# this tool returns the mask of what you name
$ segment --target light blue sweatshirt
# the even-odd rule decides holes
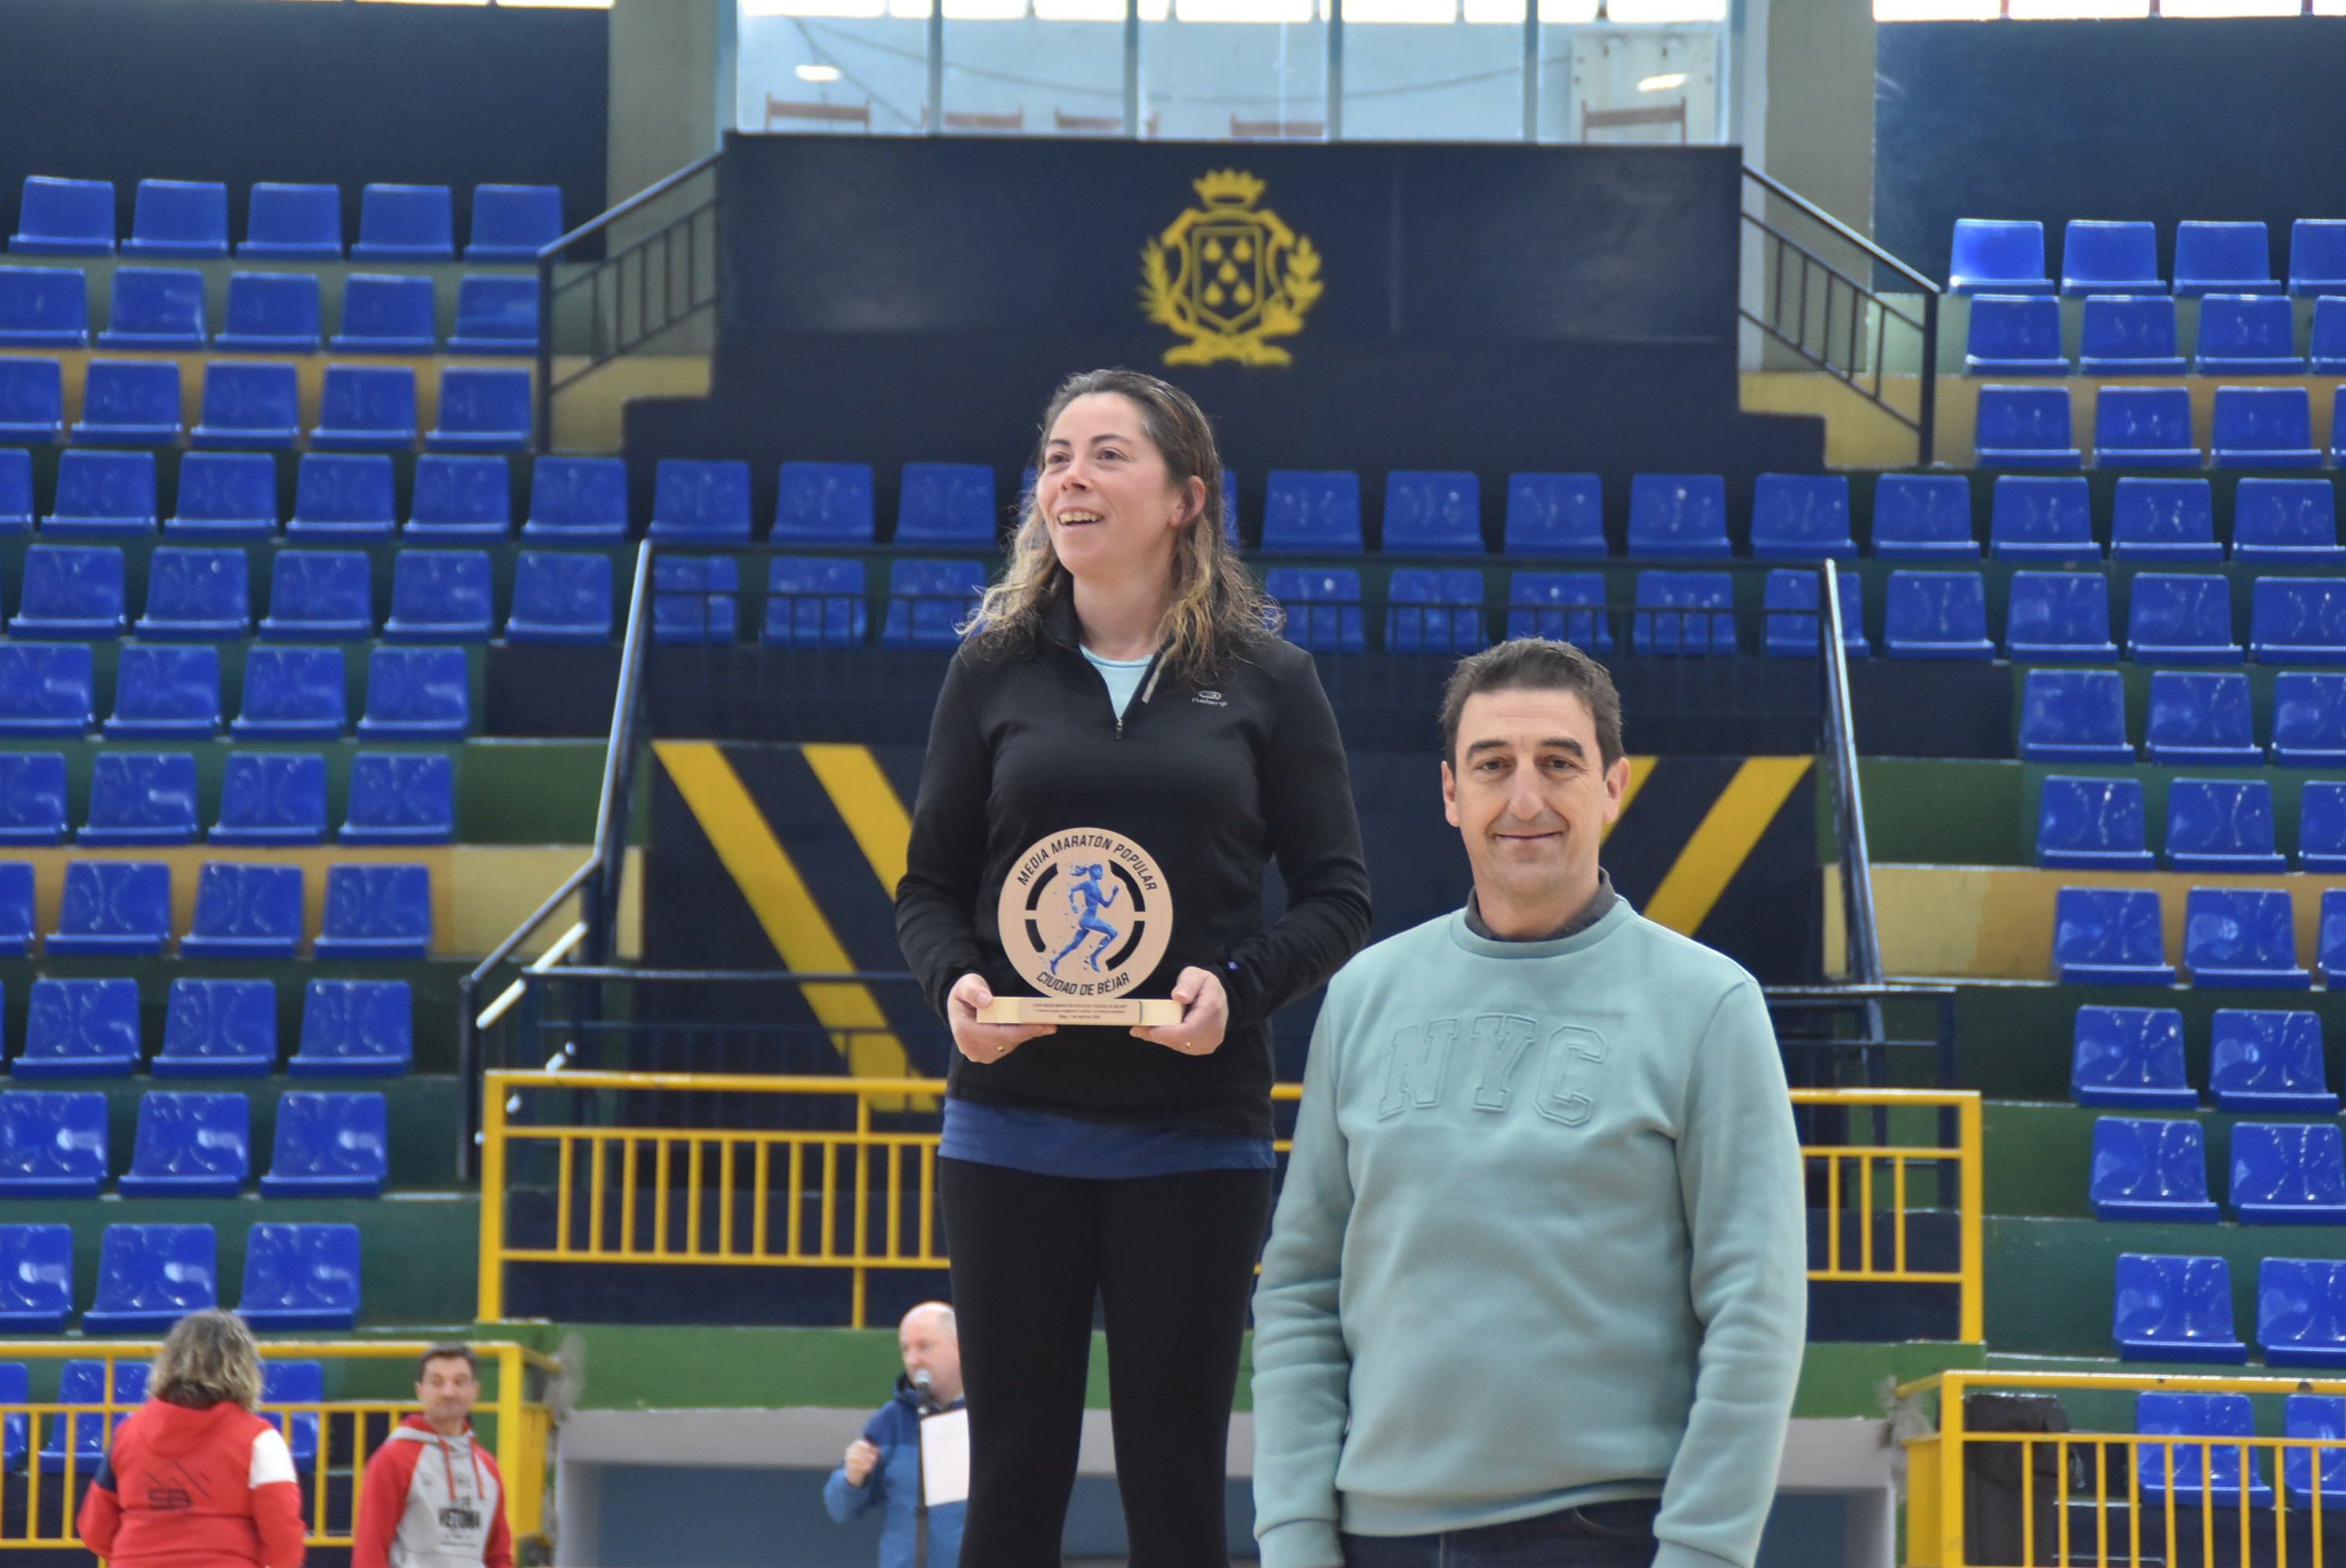
[[[1454,912],[1368,948],[1332,981],[1311,1044],[1294,1146],[1255,1303],[1256,1526],[1263,1568],[1339,1568],[1339,1532],[1397,1536],[1474,1528],[1602,1501],[1659,1495],[1658,1568],[1749,1568],[1767,1519],[1805,1337],[1806,1269],[1802,1167],[1777,1046],[1758,984],[1728,958],[1637,915],[1624,900],[1585,932],[1522,943],[1478,938]]]

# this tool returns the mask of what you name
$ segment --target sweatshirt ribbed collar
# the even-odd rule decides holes
[[[1615,891],[1607,872],[1600,869],[1598,889],[1586,906],[1556,932],[1536,940],[1513,940],[1497,937],[1483,920],[1474,893],[1470,891],[1466,905],[1452,918],[1451,928],[1454,940],[1464,951],[1482,956],[1507,959],[1537,959],[1577,952],[1598,943],[1634,917],[1634,909]]]

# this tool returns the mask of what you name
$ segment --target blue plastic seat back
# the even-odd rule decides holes
[[[433,533],[502,539],[511,529],[511,477],[506,460],[501,456],[426,453],[416,460],[408,527],[412,535]]]
[[[329,867],[322,931],[316,948],[321,957],[369,957],[420,959],[427,955],[434,930],[430,871],[426,866],[400,864],[338,864]]]
[[[167,1064],[192,1067],[208,1065],[220,1070],[219,1075],[266,1074],[277,1057],[277,1001],[274,983],[265,980],[225,980],[186,977],[174,980],[169,989],[163,1044],[155,1062],[158,1074]]]
[[[958,627],[974,615],[985,587],[984,567],[978,562],[959,561],[898,560],[891,564],[888,606],[882,631],[882,647],[944,648],[959,646]]]
[[[0,1226],[0,1313],[14,1319],[31,1317],[52,1318],[51,1329],[60,1328],[71,1308],[73,1232],[68,1225],[9,1224]]]
[[[129,979],[66,979],[45,976],[33,982],[26,1015],[24,1057],[102,1061],[137,1060],[140,1048],[138,983]],[[111,923],[124,927],[146,921],[168,926],[168,905],[150,896],[158,879],[84,878],[84,886],[105,886],[122,894]],[[76,891],[72,874],[90,862],[74,862],[67,867],[66,902],[72,904]],[[131,871],[168,871],[168,868],[130,862],[107,862]],[[67,908],[65,922],[71,927],[76,911]],[[159,882],[168,897],[168,873]]]
[[[458,737],[470,727],[470,666],[463,648],[444,647],[408,647],[378,646],[370,652],[366,711],[361,732],[390,733],[388,727],[413,728],[415,732]]]
[[[1891,655],[1913,657],[1989,657],[1994,650],[1987,638],[1984,583],[1980,573],[1899,570],[1890,575],[1885,602],[1884,643]]]
[[[1601,480],[1594,473],[1517,473],[1510,474],[1503,546],[1509,555],[1574,558],[1604,556],[1606,553],[1602,514]]]
[[[2220,456],[2227,452],[2287,457],[2313,451],[2310,392],[2302,387],[2218,387],[2214,399],[2212,445]]]
[[[2187,1083],[2182,1019],[2178,1010],[2083,1006],[2075,1014],[2071,1093],[2078,1104],[2104,1105],[2163,1105],[2184,1109],[2198,1105],[2198,1096]]]
[[[1477,476],[1471,472],[1393,471],[1387,476],[1382,525],[1382,548],[1391,554],[1478,555],[1484,552]]]
[[[230,274],[223,327],[216,344],[219,348],[274,351],[316,351],[322,336],[321,292],[315,274],[240,272]]]
[[[209,1225],[108,1225],[103,1235],[94,1313],[134,1314],[151,1321],[174,1321],[186,1313],[217,1307],[217,1255],[213,1230]]]
[[[20,610],[13,624],[17,631],[36,630],[110,636],[119,631],[125,621],[125,558],[119,547],[36,544],[25,551]]]
[[[387,1178],[389,1163],[386,1100],[377,1093],[342,1094],[291,1092],[279,1099],[270,1174],[276,1177],[304,1176],[380,1183]]]
[[[868,620],[865,602],[866,580],[862,561],[784,555],[774,559],[770,566],[762,639],[770,646],[858,647],[866,640]]]
[[[2036,851],[2039,865],[2056,867],[2149,865],[2143,785],[2139,779],[2097,779],[2050,776],[2044,780],[2039,801]]]
[[[2265,1505],[2271,1500],[2260,1449],[2237,1443],[2191,1441],[2192,1438],[2250,1438],[2255,1435],[2254,1410],[2247,1395],[2143,1391],[2137,1395],[2137,1427],[2144,1438],[2175,1438],[2171,1442],[2137,1441],[2137,1473],[2142,1492],[2159,1497],[2171,1490],[2179,1496],[2220,1506]]]
[[[286,1406],[318,1406],[324,1400],[323,1362],[270,1359],[262,1362],[262,1404],[258,1413],[278,1424],[298,1471],[314,1469],[321,1411],[313,1410],[285,1410]]]
[[[342,253],[342,217],[340,192],[333,185],[259,182],[250,188],[245,240],[237,248],[240,257],[288,260],[311,259],[339,259]]]
[[[526,444],[532,429],[531,372],[519,368],[450,366],[444,370],[440,378],[438,422],[427,439],[469,449],[519,448]]]
[[[191,451],[182,457],[179,468],[176,508],[166,527],[178,533],[184,525],[229,533],[265,535],[276,533],[280,521],[275,463],[267,453]]]
[[[374,626],[371,565],[365,554],[355,551],[286,550],[274,556],[267,629],[286,631],[300,635],[364,635]]]
[[[490,635],[494,616],[490,561],[486,551],[407,549],[401,550],[394,565],[391,616],[384,626],[387,635],[448,640],[485,640]]]
[[[1849,484],[1846,475],[1761,473],[1755,479],[1750,532],[1751,554],[1760,559],[1804,560],[1853,556],[1857,552],[1851,533]]]
[[[530,512],[523,531],[525,537],[552,534],[597,538],[622,538],[628,533],[627,474],[624,459],[614,457],[539,457],[533,465]]]
[[[1968,558],[1979,554],[1972,519],[1970,484],[1964,475],[1882,474],[1876,481],[1870,545],[1872,555],[1888,560],[1953,556]]]
[[[138,1177],[239,1186],[250,1175],[250,1117],[249,1102],[242,1093],[178,1093],[151,1090],[140,1095],[136,1142],[130,1174]]]
[[[16,232],[9,240],[10,250],[29,254],[109,254],[115,249],[117,229],[116,198],[113,182],[29,176],[23,184]]]
[[[534,261],[539,249],[561,237],[564,230],[560,187],[546,185],[481,184],[474,188],[465,259],[472,260]]]
[[[1627,532],[1627,552],[1632,557],[1713,559],[1732,555],[1727,532],[1724,479],[1706,474],[1640,474],[1632,478]]]
[[[35,517],[30,453],[21,448],[0,448],[0,534],[20,534],[32,530]]]
[[[2263,1124],[2244,1122],[2234,1125],[2231,1135],[2229,1198],[2243,1217],[2282,1217],[2293,1212],[2332,1221],[2346,1212],[2346,1142],[2336,1124]]]
[[[1402,568],[1391,574],[1384,634],[1387,651],[1467,653],[1486,645],[1482,616],[1484,581],[1479,570]]]
[[[1351,471],[1272,471],[1267,478],[1260,547],[1267,552],[1351,554],[1363,549],[1359,477]]]
[[[408,366],[370,366],[334,364],[327,367],[323,380],[320,420],[312,439],[328,433],[395,446],[413,443],[417,427],[415,372]]]
[[[447,343],[450,352],[534,352],[538,343],[540,302],[535,278],[467,274],[460,279],[453,331]]]
[[[2111,554],[2117,560],[2166,560],[2210,562],[2221,559],[2221,549],[2215,538],[2211,484],[2206,479],[2180,479],[2130,476],[2118,479],[2113,493]]]
[[[240,735],[317,738],[338,736],[348,727],[345,661],[341,648],[255,647],[248,651],[243,671],[242,701],[235,729]]]
[[[2100,555],[2093,536],[2090,496],[2086,478],[2079,476],[2035,476],[2004,475],[1997,477],[1993,489],[1990,536],[1991,553],[1996,556],[2032,559],[2091,559]]]
[[[2295,351],[2293,314],[2290,301],[2276,295],[2210,294],[2201,300],[2196,348],[2200,372],[2289,374],[2302,372],[2306,358]]]
[[[2220,1257],[2128,1254],[2119,1256],[2116,1272],[2114,1329],[2122,1349],[2148,1347],[2176,1359],[2244,1360],[2234,1329],[2228,1264]],[[2177,1451],[2177,1474],[2182,1475],[2182,1453]]]
[[[732,558],[668,555],[655,560],[652,581],[655,643],[664,644],[729,643],[738,636],[739,581],[738,564]]]
[[[1974,373],[2064,374],[2067,368],[2062,351],[2060,302],[2051,296],[2011,295],[1977,295],[1972,299],[1966,341],[1966,368]]]
[[[2007,622],[2007,652],[2012,658],[2111,658],[2116,652],[2111,637],[2107,579],[2097,572],[2015,572],[2009,583]]]
[[[2174,293],[2182,298],[2218,292],[2274,292],[2280,287],[2273,278],[2268,229],[2262,221],[2217,222],[2185,220],[2177,225],[2174,256]]]
[[[129,738],[184,737],[207,738],[219,727],[221,716],[219,649],[210,646],[171,647],[148,644],[125,647],[117,662],[115,710],[107,722],[107,735]]]
[[[22,1410],[0,1417],[0,1472],[12,1471],[20,1466],[28,1454],[30,1413]],[[28,1370],[25,1362],[0,1362],[0,1407],[21,1406],[30,1402]],[[8,1313],[13,1303],[0,1294],[0,1313]],[[6,1261],[5,1246],[0,1246],[0,1264]]]
[[[867,463],[793,462],[780,465],[776,514],[770,537],[774,540],[812,543],[870,544],[874,538],[873,473]]]
[[[361,753],[352,760],[347,819],[342,836],[342,842],[445,842],[454,836],[454,759],[446,753]]]
[[[106,1095],[97,1092],[0,1091],[0,1195],[16,1197],[38,1196],[94,1197],[107,1176],[108,1153]]]
[[[2299,840],[2302,863],[2309,869],[2336,869],[2330,861],[2346,866],[2346,783],[2331,780],[2313,780],[2305,784],[2300,799]]]
[[[894,541],[900,545],[993,545],[999,527],[993,468],[984,464],[907,463],[902,470]]]
[[[2308,342],[2313,373],[2330,376],[2346,369],[2346,297],[2330,296],[2316,300]],[[2333,428],[2333,450],[2341,433]]]
[[[2346,975],[2346,890],[2331,889],[2323,891],[2320,901],[2318,931],[2318,962],[2329,977]]]
[[[205,365],[201,431],[290,443],[298,427],[299,392],[296,368],[290,364],[213,361]]]
[[[1603,574],[1519,572],[1511,575],[1506,634],[1510,637],[1534,636],[1567,642],[1591,653],[1610,652],[1616,645],[1606,609],[1606,593]]]
[[[276,1327],[349,1327],[362,1307],[360,1229],[352,1224],[261,1224],[252,1226],[247,1244],[239,1312],[252,1321]]]
[[[1266,589],[1284,612],[1283,636],[1299,646],[1315,652],[1362,652],[1365,648],[1360,575],[1354,569],[1275,568],[1266,575]]]
[[[86,643],[46,644],[17,641],[0,644],[0,733],[81,734],[93,721],[94,660],[91,647]]]
[[[362,1064],[403,1073],[413,1058],[412,1003],[407,981],[311,981],[305,989],[297,1064]]]
[[[353,273],[345,280],[342,303],[342,330],[329,345],[337,351],[370,351],[431,353],[437,348],[436,312],[434,284],[428,276]]]
[[[0,843],[55,843],[62,838],[66,825],[66,769],[62,753],[0,752]]]
[[[192,927],[182,945],[183,953],[197,956],[291,957],[302,936],[303,874],[301,866],[208,861],[199,870]]]
[[[197,829],[196,768],[192,754],[128,752],[107,749],[99,751],[93,759],[88,813],[83,834],[84,841],[147,843],[190,841]]]
[[[91,531],[111,534],[147,532],[155,528],[158,514],[155,458],[153,453],[81,450],[69,450],[59,457],[56,512],[43,523],[44,531],[60,534]]]
[[[44,1424],[45,1434],[41,1448],[41,1470],[53,1474],[66,1469],[68,1447],[76,1476],[93,1476],[109,1447],[110,1434],[146,1398],[150,1370],[148,1363],[126,1358],[113,1361],[110,1398],[107,1383],[107,1362],[97,1359],[70,1359],[61,1365],[57,1389],[57,1403],[76,1407],[112,1407],[113,1412],[50,1417]]]
[[[219,821],[211,833],[214,843],[291,844],[321,842],[326,830],[324,758],[313,753],[231,752],[223,769]]]
[[[2229,580],[2220,575],[2143,573],[2133,579],[2128,609],[2128,642],[2134,657],[2208,662],[2238,662],[2240,651],[2233,637]]]
[[[2157,270],[2155,224],[2146,221],[2115,221],[2072,219],[2065,225],[2062,259],[2062,293],[2072,296],[2165,293],[2167,286]]]
[[[2184,1218],[2183,1214],[2148,1212],[2153,1207],[2170,1209],[2208,1206],[2207,1219],[2216,1218],[2209,1200],[2204,1131],[2196,1121],[2100,1117],[2095,1121],[2089,1199],[2099,1214],[2106,1204],[2137,1210],[2125,1217]]]
[[[132,235],[122,246],[122,253],[203,259],[226,257],[229,252],[227,186],[221,182],[151,179],[141,179],[135,189]]]
[[[2261,663],[2346,663],[2346,577],[2259,577],[2251,587],[2250,648]]]
[[[2042,222],[1963,219],[1955,222],[1949,263],[1949,290],[1963,294],[2006,292],[2033,293],[2051,291],[2054,284],[2046,273],[2044,231]]]
[[[509,641],[607,641],[612,634],[615,615],[612,564],[609,556],[599,553],[523,551],[515,559],[511,615],[505,631]]]
[[[2151,677],[2145,744],[2156,761],[2252,765],[2259,759],[2251,735],[2251,705],[2249,681],[2245,675],[2157,670]]]
[[[656,539],[719,541],[749,539],[751,530],[749,464],[745,462],[664,459],[658,463],[650,534]]]
[[[1821,601],[1820,574],[1807,569],[1785,568],[1770,571],[1764,583],[1763,604],[1766,610],[1765,646],[1768,654],[1785,657],[1816,657],[1821,649],[1818,613]],[[1863,635],[1862,578],[1853,571],[1836,575],[1845,656],[1861,658],[1870,652]]]
[[[1732,575],[1724,572],[1647,570],[1637,574],[1635,589],[1636,614],[1632,617],[1632,649],[1641,654],[1729,655],[1737,650]]]
[[[80,269],[0,267],[0,344],[13,348],[32,347],[82,348],[88,344],[90,321],[86,275]]]
[[[2085,373],[2132,372],[2140,373],[2181,373],[2185,367],[2179,353],[2177,312],[2173,300],[2166,297],[2101,296],[2086,299],[2082,312],[2079,363]]]
[[[142,634],[242,636],[251,628],[249,558],[242,548],[191,548],[166,546],[156,549],[149,557],[146,606],[138,626]]]
[[[2307,296],[2346,295],[2346,219],[2298,219],[2292,222],[2289,262],[2290,292]]]
[[[1982,464],[2014,463],[2075,466],[2078,461],[2072,429],[2070,396],[2065,387],[1982,386],[1977,401],[1976,449]]]
[[[83,420],[75,427],[77,436],[119,437],[133,440],[177,440],[181,423],[181,382],[178,364],[164,361],[115,361],[92,359],[88,363],[84,383]]]
[[[2146,983],[2160,983],[2173,972],[2165,965],[2159,898],[2155,890],[2062,887],[2056,896],[2054,965],[2062,977],[2094,981],[2106,976],[2138,977]]]
[[[2204,864],[2190,869],[2282,870],[2276,849],[2271,788],[2267,781],[2178,779],[2169,787],[2167,852],[2177,866],[2188,866],[2191,860],[2271,860],[2272,866]]]
[[[2185,927],[2185,962],[2199,983],[2208,983],[2208,972],[2261,974],[2276,980],[2293,971],[2302,983],[2303,970],[2296,970],[2290,900],[2288,892],[2273,890],[2194,887],[2188,891]]]
[[[360,236],[350,250],[352,260],[451,260],[454,257],[453,194],[446,186],[370,183],[362,189]]]
[[[57,359],[0,358],[0,432],[11,439],[56,439],[63,424],[62,368]]]
[[[2328,1095],[2321,1026],[2318,1014],[2303,1011],[2225,1008],[2215,1011],[2211,1023],[2209,1084],[2220,1108],[2320,1111],[2325,1101],[2333,1111],[2338,1102]]]
[[[2267,1257],[2260,1261],[2258,1284],[2258,1338],[2270,1365],[2334,1365],[2346,1348],[2346,1265],[2329,1259]],[[2346,1435],[2346,1397],[2291,1394],[2285,1406],[2285,1436],[2332,1441]],[[2307,1453],[2284,1451],[2282,1473],[2294,1496],[2301,1498],[2309,1488],[2310,1470]],[[2346,1494],[2346,1448],[2324,1454],[2321,1468],[2324,1492]]]

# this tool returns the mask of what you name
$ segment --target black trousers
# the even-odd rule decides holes
[[[1057,1177],[945,1158],[940,1176],[972,1443],[971,1492],[963,1529],[962,1568],[1058,1568],[1066,1506],[1076,1475],[1096,1300],[1104,1308],[1118,1483],[1127,1528],[1130,1568],[1228,1568],[1224,1494],[1228,1428],[1257,1259],[1270,1207],[1272,1172],[1220,1170],[1111,1181]]]

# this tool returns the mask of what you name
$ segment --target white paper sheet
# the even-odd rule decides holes
[[[967,1411],[964,1408],[924,1417],[921,1424],[924,1503],[930,1508],[964,1502],[968,1495],[970,1458]]]

